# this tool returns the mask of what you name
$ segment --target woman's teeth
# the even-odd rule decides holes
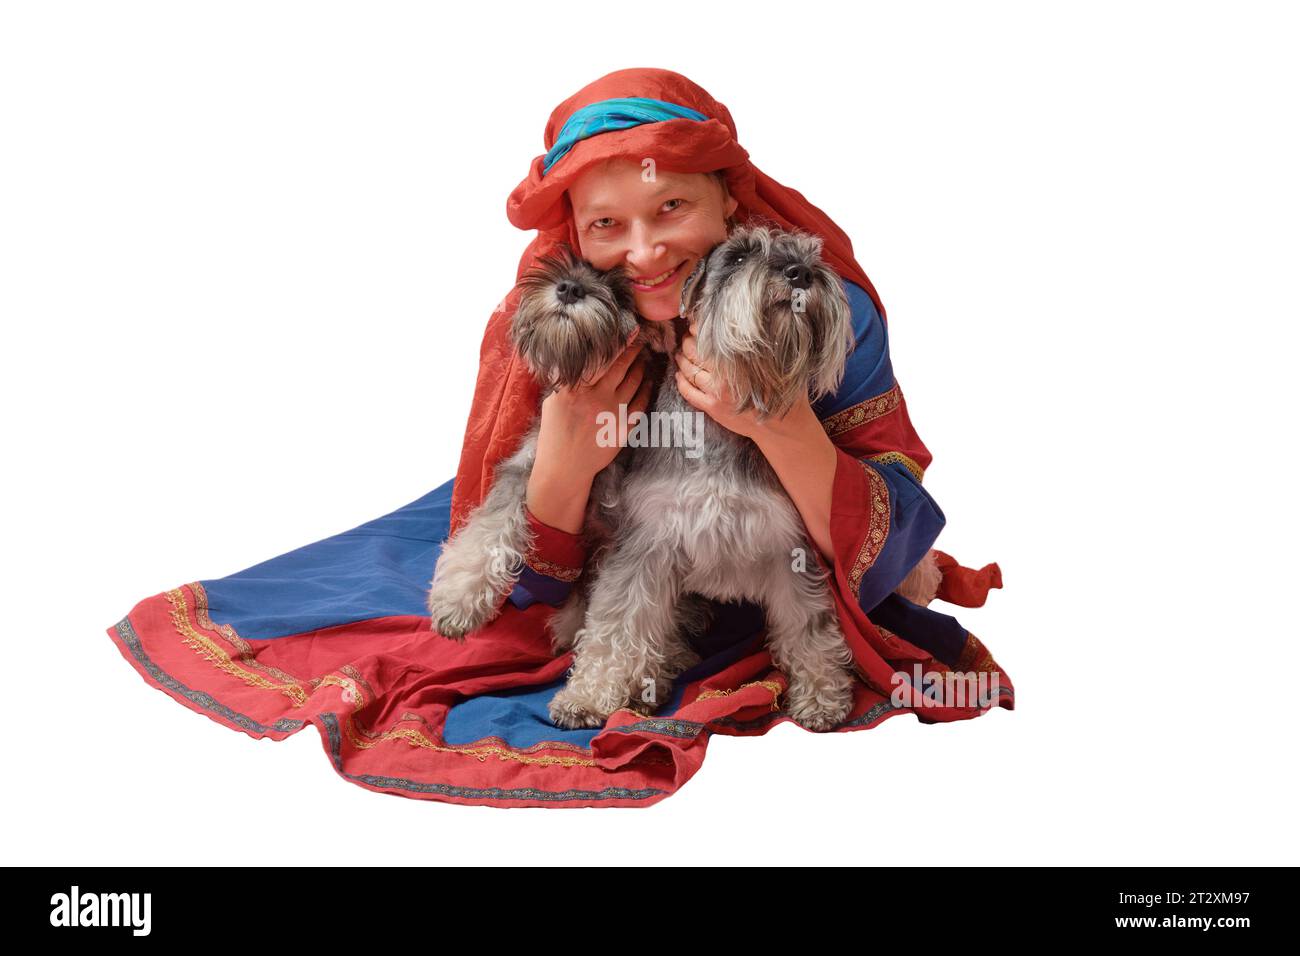
[[[660,284],[677,271],[677,266],[675,266],[658,276],[648,279],[639,279],[633,280],[638,284],[644,286],[656,286]]]

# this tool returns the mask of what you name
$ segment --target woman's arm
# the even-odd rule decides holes
[[[753,439],[764,455],[799,512],[813,543],[826,561],[832,555],[831,528],[832,493],[837,465],[837,451],[805,397],[782,419],[768,421],[757,427]]]
[[[631,410],[645,410],[653,383],[645,374],[646,361],[638,346],[632,345],[590,386],[558,390],[542,402],[537,450],[527,489],[525,507],[531,543],[518,579],[508,598],[516,607],[525,608],[538,601],[558,607],[567,599],[586,559],[586,546],[581,533],[591,489],[596,475],[618,455],[619,447],[604,447],[597,444],[598,414],[628,402]]]
[[[558,466],[557,458],[549,454],[543,459],[539,442],[539,454],[529,478],[525,502],[530,510],[541,522],[575,535],[581,531],[594,477]]]

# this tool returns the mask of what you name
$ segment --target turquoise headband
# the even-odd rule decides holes
[[[581,108],[566,121],[553,145],[544,158],[542,176],[579,141],[604,132],[628,128],[643,124],[683,118],[704,122],[709,118],[692,109],[668,102],[649,98],[629,97],[603,100]]]

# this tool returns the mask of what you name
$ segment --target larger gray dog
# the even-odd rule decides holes
[[[796,561],[811,550],[800,515],[756,444],[705,417],[702,456],[688,455],[685,440],[635,455],[622,479],[621,507],[614,542],[593,583],[585,618],[574,643],[575,662],[565,688],[550,702],[551,719],[564,727],[599,726],[618,708],[644,709],[644,691],[654,686],[654,700],[661,700],[692,655],[679,626],[679,608],[687,592],[723,601],[752,600],[764,607],[769,651],[790,682],[784,701],[792,719],[811,730],[836,727],[850,712],[855,678],[824,573],[814,560]],[[854,342],[850,310],[840,279],[820,258],[820,237],[749,226],[736,231],[699,263],[683,288],[681,316],[696,322],[699,360],[737,399],[737,412],[755,408],[761,416],[783,416],[802,392],[814,400],[837,389]],[[671,365],[660,382],[654,409],[674,426],[694,411],[679,392]]]

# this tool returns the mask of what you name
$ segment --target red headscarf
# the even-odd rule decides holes
[[[565,243],[576,253],[581,250],[566,189],[589,167],[615,157],[639,163],[653,157],[657,168],[679,173],[725,171],[729,194],[738,200],[735,218],[742,224],[754,219],[786,229],[799,229],[823,237],[823,257],[840,276],[866,289],[884,318],[884,309],[869,279],[855,259],[850,240],[829,216],[806,200],[798,191],[777,182],[750,163],[747,151],[738,143],[736,127],[727,108],[686,77],[662,69],[636,68],[613,72],[584,87],[553,110],[544,132],[544,152],[533,160],[527,177],[509,195],[506,215],[517,228],[538,231],[518,262],[517,279],[535,264],[535,260]],[[488,492],[496,465],[514,452],[536,416],[541,391],[510,345],[509,328],[519,298],[513,289],[489,320],[480,351],[480,369],[453,492],[450,525],[452,535]],[[544,159],[570,115],[582,107],[608,99],[639,97],[671,102],[701,112],[708,120],[674,119],[603,132],[578,141],[543,177]]]

